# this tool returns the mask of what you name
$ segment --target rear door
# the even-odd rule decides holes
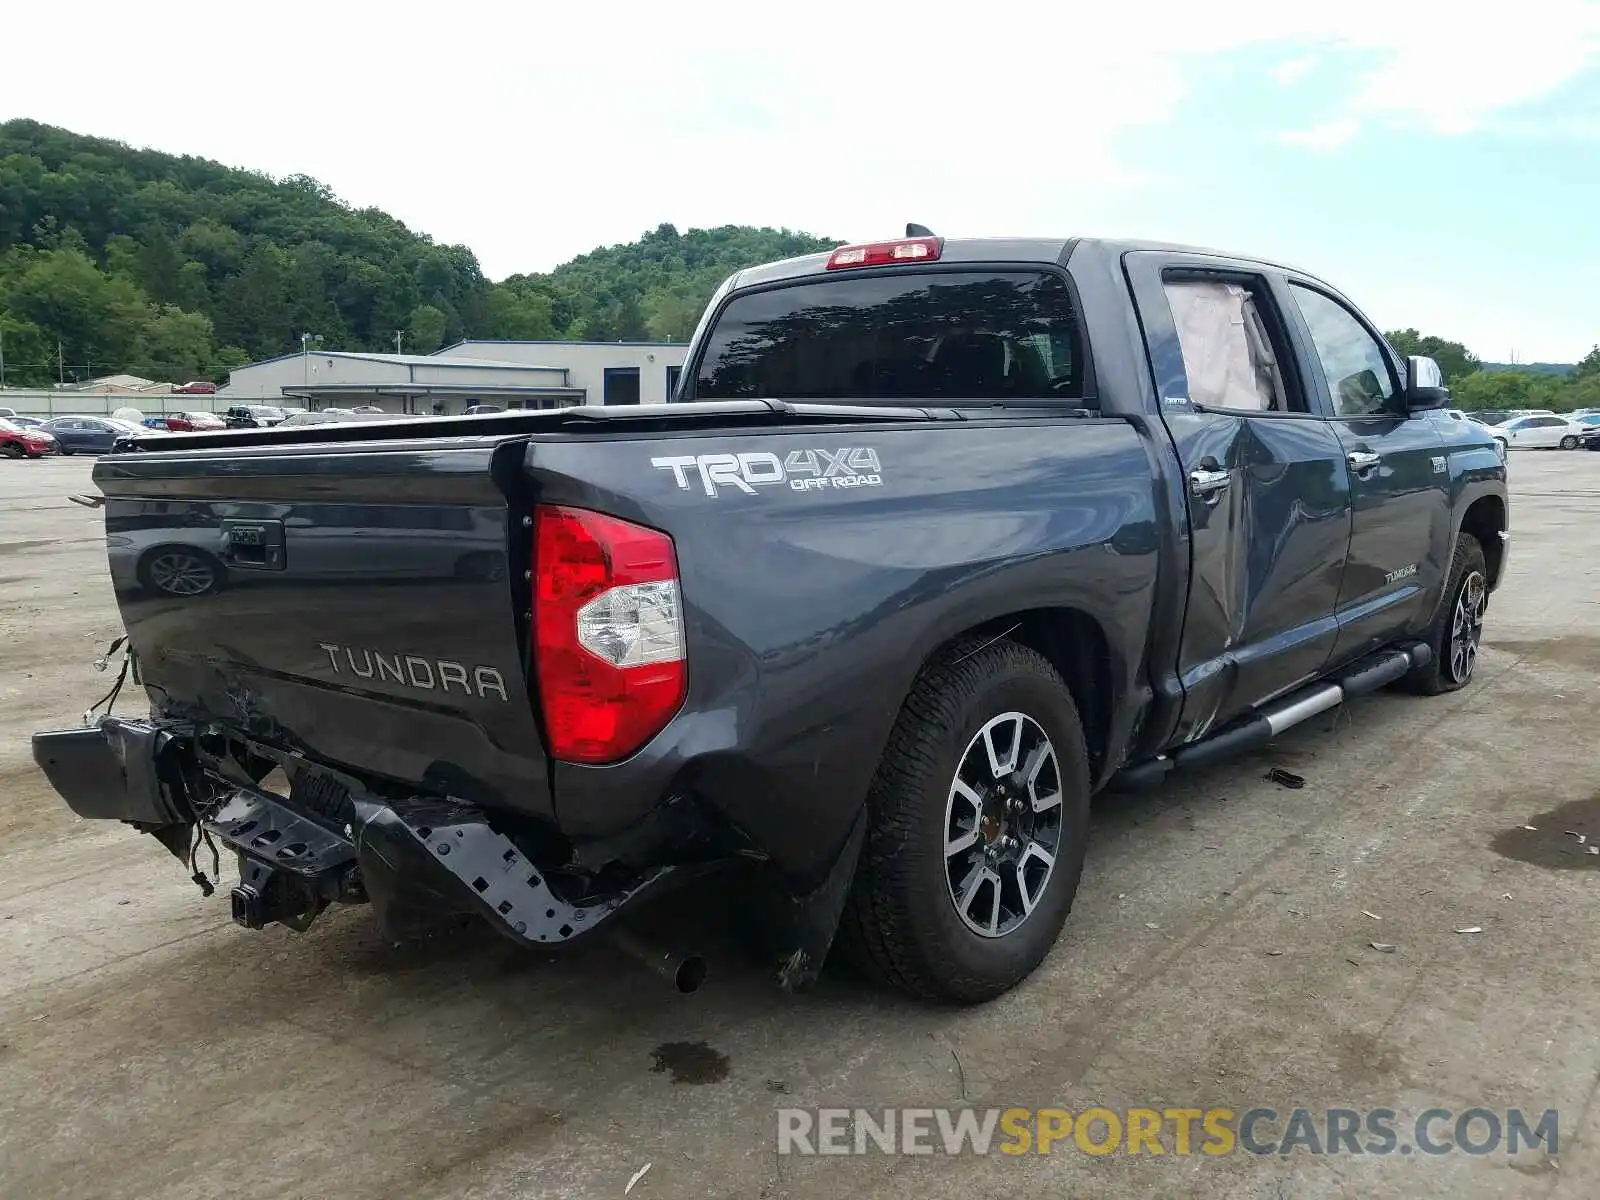
[[[1186,742],[1320,673],[1332,652],[1336,633],[1334,607],[1350,534],[1350,495],[1342,447],[1296,363],[1290,326],[1280,308],[1281,278],[1267,268],[1204,256],[1139,251],[1125,257],[1167,426],[1178,452],[1188,493],[1191,534],[1191,578],[1178,670],[1186,694],[1178,737]]]
[[[1351,544],[1338,592],[1339,635],[1333,656],[1346,661],[1427,622],[1450,552],[1450,482],[1446,446],[1429,413],[1407,413],[1399,365],[1384,341],[1358,311],[1323,285],[1292,277],[1287,288],[1311,346],[1314,384],[1328,410],[1348,465],[1353,512]]]

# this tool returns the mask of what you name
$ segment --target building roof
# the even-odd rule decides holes
[[[565,368],[528,363],[480,359],[461,360],[442,358],[435,355],[423,355],[354,351],[317,350],[304,357],[336,358],[378,362],[395,365],[440,367],[513,369],[522,371],[535,370],[559,371]],[[254,362],[233,370],[238,371],[265,364],[301,358],[301,352],[297,351]]]
[[[129,374],[115,374],[96,378],[80,384],[74,384],[70,390],[85,391],[127,391],[140,392],[169,391],[172,385]]]
[[[431,357],[435,359],[447,351],[470,345],[537,345],[559,347],[622,347],[643,349],[686,348],[689,341],[599,341],[576,339],[502,339],[472,338],[460,340],[435,352]]]

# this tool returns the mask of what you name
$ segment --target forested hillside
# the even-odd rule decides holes
[[[682,339],[689,336],[709,295],[726,275],[744,266],[831,247],[837,241],[784,230],[735,226],[681,233],[665,224],[632,243],[598,249],[544,274],[519,274],[491,284],[467,247],[439,245],[380,210],[351,208],[315,179],[277,179],[193,157],[137,149],[24,120],[0,124],[0,345],[6,383],[35,385],[126,372],[159,380],[222,379],[231,366],[297,349],[302,331],[321,335],[325,349],[395,349],[425,354],[460,338]],[[1407,329],[1388,334],[1398,351],[1437,357],[1461,408],[1600,406],[1600,347],[1572,368],[1557,364],[1508,365],[1481,362],[1461,343]]]
[[[7,383],[19,386],[126,372],[163,380],[220,378],[231,365],[297,349],[301,331],[320,334],[327,349],[394,349],[398,331],[405,351],[426,353],[462,337],[684,338],[690,333],[705,300],[724,274],[743,265],[831,246],[834,242],[788,231],[734,227],[680,233],[665,224],[634,244],[597,250],[545,275],[519,275],[492,285],[469,248],[439,245],[377,209],[352,209],[314,179],[276,179],[197,158],[147,151],[19,119],[0,125],[0,325]]]

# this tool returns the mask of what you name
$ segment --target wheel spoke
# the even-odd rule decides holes
[[[1032,805],[1034,813],[1040,813],[1059,806],[1062,801],[1062,794],[1059,790],[1041,796],[1030,786],[1030,797],[1032,801]]]
[[[948,859],[965,851],[974,845],[978,839],[978,830],[974,828],[947,841],[945,853]]]
[[[958,795],[970,805],[975,821],[981,816],[982,808],[982,799],[978,792],[958,777],[952,785],[951,794],[952,800]]]
[[[1039,774],[1045,763],[1053,758],[1053,751],[1048,742],[1043,742],[1031,751],[1022,771],[1024,779],[1030,788],[1035,785]]]
[[[991,935],[997,934],[999,930],[1001,907],[1001,896],[1002,890],[1001,881],[998,875],[992,872],[985,872],[986,877],[991,881],[991,888],[993,895],[990,918],[987,928]]]
[[[989,723],[983,730],[983,738],[993,779],[998,780],[1010,774],[1016,770],[1021,748],[1021,742],[1024,719],[1021,714],[1006,714]],[[1008,749],[1003,759],[995,740],[995,733],[1003,725],[1009,727],[1012,731]]]
[[[973,870],[968,876],[957,902],[958,911],[964,916],[970,918],[972,903],[979,888],[987,876],[987,871],[981,867]]]

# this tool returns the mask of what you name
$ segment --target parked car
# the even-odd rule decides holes
[[[1583,427],[1584,431],[1581,436],[1583,448],[1593,451],[1600,451],[1600,410],[1579,410],[1573,417],[1574,423]]]
[[[145,427],[157,429],[164,429],[170,432],[188,432],[192,430],[192,424],[186,414],[162,414],[146,416],[141,423]]]
[[[966,1003],[994,997],[1030,974],[1057,940],[1079,883],[1095,790],[1140,787],[1268,740],[1300,722],[1389,683],[1432,695],[1467,686],[1508,547],[1506,468],[1484,428],[1440,411],[1449,398],[1433,360],[1399,357],[1357,307],[1321,279],[1259,259],[1100,239],[956,240],[917,235],[747,269],[721,284],[689,349],[678,404],[520,412],[447,423],[438,437],[403,421],[216,434],[95,467],[108,530],[203,545],[250,587],[117,595],[151,714],[34,735],[34,757],[68,805],[83,816],[132,822],[185,860],[202,833],[238,856],[233,919],[303,929],[332,903],[370,901],[391,927],[414,915],[474,914],[522,946],[550,947],[616,928],[629,909],[676,881],[738,864],[757,874],[771,903],[741,902],[787,989],[814,980],[837,934],[866,968],[918,995]],[[499,570],[406,580],[406,542],[474,553]],[[318,532],[334,530],[341,582],[310,578]]]
[[[379,410],[375,412],[342,410],[336,408],[316,411],[305,411],[294,413],[285,418],[281,425],[287,427],[334,424],[344,422],[402,421],[420,419],[406,414],[390,414]]]
[[[9,420],[13,424],[22,428],[37,429],[43,425],[44,419],[19,414],[6,418],[0,418]]]
[[[14,409],[9,407],[0,406],[0,419],[10,419],[18,415]]]
[[[87,453],[100,454],[111,453],[119,439],[129,439],[143,435],[160,436],[169,431],[123,421],[113,417],[86,415],[69,415],[50,419],[41,426],[42,430],[52,435],[57,441],[63,454]]]
[[[501,406],[489,404],[475,404],[467,406],[464,410],[464,415],[479,415],[500,413],[504,411]]]
[[[1575,450],[1584,444],[1587,427],[1564,417],[1551,414],[1515,417],[1492,429],[1491,434],[1509,449],[1552,449]]]
[[[20,424],[14,418],[0,418],[0,455],[12,458],[38,458],[59,453],[59,446],[54,437],[40,428],[33,428]]]
[[[193,394],[209,395],[217,392],[217,385],[208,381],[192,381],[172,388],[172,394],[184,395]]]
[[[179,414],[189,422],[191,430],[199,431],[220,430],[227,427],[225,422],[214,413],[198,411]]]
[[[228,407],[223,417],[225,425],[230,428],[243,428],[270,427],[282,421],[286,415],[286,409],[277,406],[254,404],[236,404]]]

